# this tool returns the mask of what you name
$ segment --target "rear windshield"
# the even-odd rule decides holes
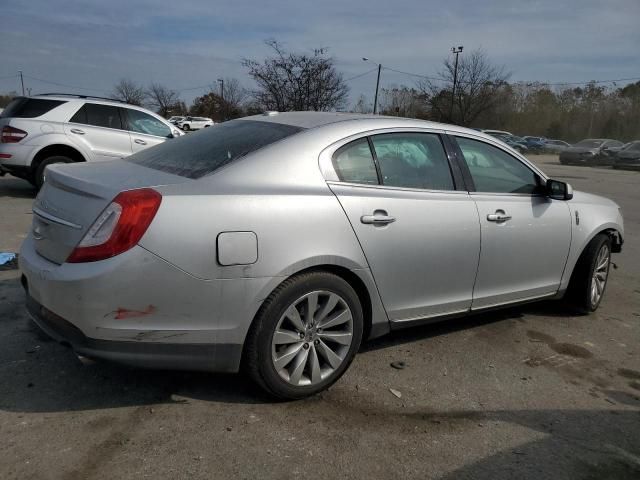
[[[35,118],[43,115],[58,106],[66,102],[61,100],[35,99],[23,97],[17,97],[10,102],[8,106],[4,109],[0,115],[0,118]]]
[[[202,131],[167,141],[161,145],[142,151],[127,158],[130,162],[150,168],[194,179],[200,178],[215,171],[220,168],[261,148],[297,133],[304,129],[299,127],[269,122],[245,120],[237,120],[215,125]]]
[[[602,140],[588,140],[590,139],[581,141],[574,145],[574,146],[578,147],[593,148],[599,147],[603,142]]]

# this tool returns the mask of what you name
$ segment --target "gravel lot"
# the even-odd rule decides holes
[[[553,303],[536,304],[408,330],[366,344],[343,379],[321,396],[301,402],[273,403],[263,397],[242,376],[140,371],[106,364],[82,365],[69,350],[44,338],[28,320],[23,307],[24,297],[17,270],[0,272],[0,479],[186,478],[280,478],[313,477],[336,478],[552,479],[640,479],[640,172],[561,166],[553,156],[533,157],[547,173],[571,183],[575,188],[610,197],[622,206],[626,224],[624,253],[617,255],[603,304],[596,314],[575,318]],[[26,182],[6,176],[0,179],[0,251],[17,251],[31,221],[30,208],[34,193]],[[406,368],[399,370],[390,367],[393,361],[405,361]]]

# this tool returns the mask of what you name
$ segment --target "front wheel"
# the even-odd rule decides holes
[[[598,234],[587,246],[579,259],[572,275],[567,295],[567,301],[580,313],[587,313],[594,312],[601,303],[607,284],[611,260],[611,238],[605,234]]]
[[[313,272],[292,277],[281,284],[265,301],[248,335],[245,349],[244,368],[256,383],[269,393],[282,399],[299,399],[313,395],[327,388],[339,379],[351,363],[361,343],[363,331],[363,318],[362,307],[355,291],[344,279],[327,272]]]
[[[190,131],[191,129],[189,124],[184,124],[186,125],[183,125],[182,129],[185,131]]]

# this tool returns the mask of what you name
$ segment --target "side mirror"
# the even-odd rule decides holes
[[[558,180],[550,179],[546,182],[547,197],[558,200],[571,200],[573,197],[573,190],[570,184]]]

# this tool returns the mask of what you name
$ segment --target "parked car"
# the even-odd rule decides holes
[[[560,163],[570,165],[598,165],[611,164],[614,162],[606,160],[607,155],[603,153],[603,150],[608,147],[623,146],[622,142],[610,139],[586,139],[577,143],[561,152],[559,158]]]
[[[489,135],[495,136],[496,135],[505,135],[512,136],[514,135],[510,132],[498,130],[484,129],[480,130],[480,131]]]
[[[542,153],[546,145],[544,137],[525,136],[521,138],[523,138],[527,146],[532,153]]]
[[[620,252],[623,241],[623,220],[618,205],[605,198],[573,191],[569,184],[549,178],[535,165],[494,138],[469,129],[412,119],[323,112],[272,113],[230,121],[120,160],[92,164],[49,166],[47,179],[34,204],[33,226],[21,248],[19,259],[29,312],[43,330],[84,356],[146,367],[193,369],[235,372],[242,366],[259,385],[278,398],[302,398],[327,388],[345,372],[364,339],[378,337],[393,329],[539,299],[563,298],[580,313],[596,311],[605,291],[612,252]]]
[[[561,140],[551,139],[546,139],[544,150],[551,153],[559,153],[572,146],[566,142]]]
[[[517,151],[521,153],[526,153],[529,149],[525,141],[520,137],[514,135],[502,134],[495,134],[494,137],[500,139],[508,145],[513,148]]]
[[[171,116],[167,121],[172,124],[177,126],[180,122],[185,121],[183,120],[187,117],[181,116]]]
[[[640,166],[640,140],[636,140],[625,145],[625,147],[618,152],[613,163],[613,168],[631,168],[638,169]]]
[[[176,124],[182,129],[186,131],[197,130],[215,125],[212,119],[203,117],[194,117],[188,116],[183,119]]]
[[[43,184],[45,168],[49,165],[60,163],[92,162],[124,157],[184,134],[158,115],[143,108],[113,100],[79,95],[55,94],[45,94],[31,97],[16,97],[5,109],[0,116],[0,174],[8,173],[27,180],[39,188]]]

